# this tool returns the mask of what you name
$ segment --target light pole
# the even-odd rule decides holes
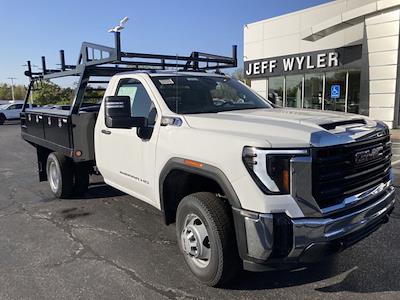
[[[12,98],[13,102],[15,100],[14,91],[14,79],[18,79],[14,77],[9,77],[6,79],[10,79],[11,80],[11,84]]]

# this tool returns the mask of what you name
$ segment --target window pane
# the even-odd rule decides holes
[[[307,74],[305,75],[304,108],[311,109],[322,109],[323,83],[323,74]]]
[[[340,71],[338,72],[330,72],[326,73],[326,80],[325,103],[325,110],[341,111],[345,112],[345,104],[346,82],[346,71]]]
[[[235,79],[231,78],[227,78],[220,76],[152,76],[152,80],[166,103],[170,110],[180,114],[213,113],[238,110],[262,108],[271,108],[270,104],[253,92],[247,87]]]
[[[360,109],[360,88],[361,72],[358,70],[350,70],[349,73],[349,77],[348,98],[348,112],[358,114],[362,113]]]
[[[287,76],[286,79],[286,106],[288,107],[292,107],[301,108],[302,102],[302,82],[303,76],[301,75],[294,75],[292,76]]]
[[[150,115],[153,115],[155,110],[154,106],[148,94],[144,87],[139,81],[130,79],[128,80],[122,80],[118,89],[117,96],[129,96],[131,101],[131,107],[132,117],[141,117],[150,118]],[[150,121],[155,121],[154,119]]]
[[[283,106],[283,93],[284,77],[270,77],[268,81],[268,99],[273,103],[279,106]]]

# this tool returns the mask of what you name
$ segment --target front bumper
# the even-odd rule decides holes
[[[279,268],[285,268],[303,263],[315,262],[330,254],[338,252],[356,243],[377,229],[382,224],[386,222],[395,205],[395,195],[394,188],[390,186],[376,197],[363,205],[337,214],[333,214],[328,217],[291,219],[285,213],[273,214],[260,214],[239,209],[233,209],[239,252],[244,262],[245,269],[255,271]]]

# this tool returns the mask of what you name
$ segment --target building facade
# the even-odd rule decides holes
[[[244,29],[244,67],[245,75],[250,81],[253,89],[279,106],[347,112],[370,116],[371,118],[384,121],[392,128],[400,127],[399,113],[400,103],[399,35],[400,31],[400,0],[338,0],[300,11],[246,25]]]

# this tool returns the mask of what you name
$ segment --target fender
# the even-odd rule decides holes
[[[210,179],[214,180],[221,187],[229,202],[232,207],[240,210],[241,206],[239,199],[230,182],[224,173],[219,169],[211,165],[205,164],[202,165],[202,168],[198,168],[185,164],[183,158],[171,158],[165,165],[160,174],[159,186],[160,198],[161,209],[164,213],[165,209],[165,200],[163,196],[163,190],[164,182],[169,173],[174,170],[181,170],[190,173],[203,176]]]

